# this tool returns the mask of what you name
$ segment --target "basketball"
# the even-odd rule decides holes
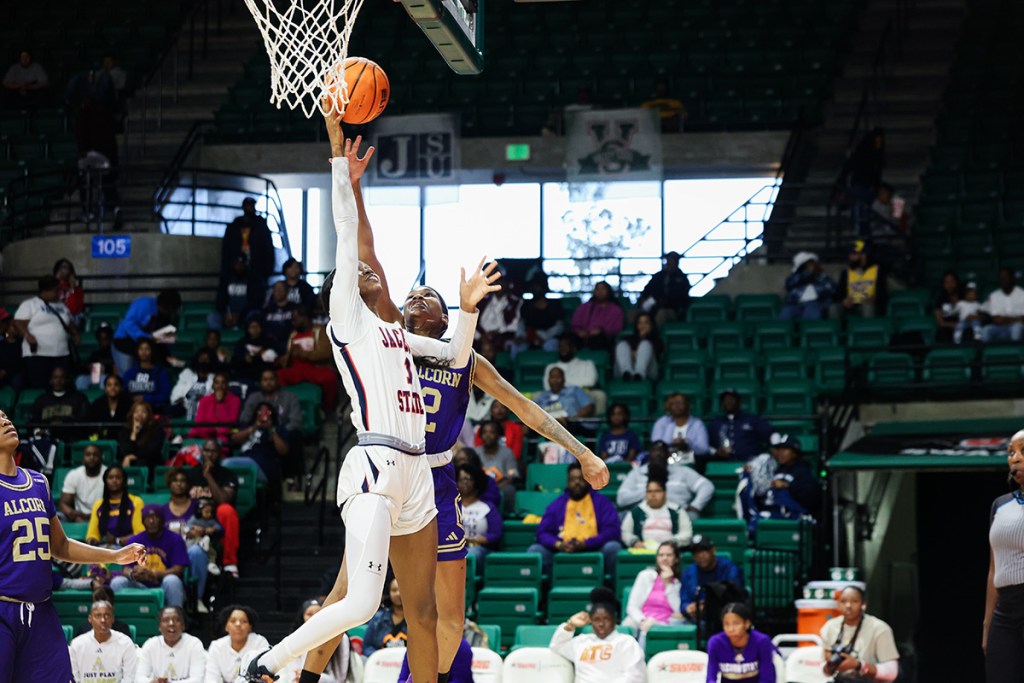
[[[366,124],[378,117],[385,109],[388,103],[390,92],[389,79],[381,67],[371,60],[360,57],[349,57],[344,62],[343,76],[347,87],[349,101],[342,117],[344,123],[356,125]],[[336,68],[326,78],[327,94],[333,109],[341,110],[340,93],[335,76]]]

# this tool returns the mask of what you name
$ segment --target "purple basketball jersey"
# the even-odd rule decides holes
[[[0,476],[0,596],[33,603],[45,602],[49,597],[52,589],[50,543],[50,521],[56,514],[47,482],[43,475],[20,467],[14,476]]]
[[[427,454],[443,453],[452,447],[456,442],[463,426],[472,388],[476,357],[472,353],[469,364],[460,369],[441,369],[418,367],[417,371],[419,376],[424,407],[427,416],[425,441]]]

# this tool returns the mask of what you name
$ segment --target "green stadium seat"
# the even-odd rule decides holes
[[[799,335],[801,348],[812,349],[828,349],[838,347],[841,326],[838,320],[827,319],[823,320],[803,321],[800,325]]]
[[[755,352],[746,350],[721,351],[714,355],[714,378],[717,383],[726,383],[740,381],[753,381],[757,379],[757,369],[758,365]]]
[[[492,552],[487,555],[484,560],[484,587],[535,588],[539,589],[543,578],[542,571],[541,557],[538,553]]]
[[[37,397],[43,393],[43,389],[23,388],[19,394],[14,409],[14,422],[18,424],[25,424],[30,422],[32,406]]]
[[[769,415],[813,415],[815,411],[815,390],[814,383],[807,379],[785,380],[779,379],[765,384],[765,407],[764,412]]]
[[[741,294],[736,297],[734,302],[737,320],[744,322],[757,321],[774,321],[781,307],[779,296],[775,294]]]
[[[552,587],[547,596],[546,618],[549,624],[558,624],[568,620],[573,615],[588,608],[590,601],[590,593],[594,586],[562,586]]]
[[[814,380],[820,394],[828,396],[837,396],[845,390],[847,381],[848,371],[845,348],[833,348],[817,350],[814,365]]]
[[[17,398],[17,392],[13,386],[8,385],[0,389],[0,409],[13,416]]]
[[[144,492],[149,491],[149,480],[148,482],[149,469],[144,466],[130,466],[124,468],[126,477],[126,486],[129,491],[133,491]]]
[[[88,617],[92,600],[92,592],[85,590],[62,590],[51,593],[51,601],[55,608],[62,622],[77,624]]]
[[[749,552],[749,572],[747,572],[747,581],[754,599],[755,617],[767,610],[774,610],[792,607],[796,592],[796,586],[799,579],[799,557],[796,552],[757,548]]]
[[[560,493],[565,487],[567,479],[567,469],[565,465],[555,464],[530,463],[527,467],[526,491],[536,491]]]
[[[630,410],[633,417],[642,419],[650,414],[652,409],[652,398],[654,394],[654,385],[649,379],[634,382],[614,381],[607,384],[607,392],[609,404],[620,403],[626,405]]]
[[[910,339],[915,335],[919,335],[921,343],[929,346],[934,343],[936,329],[936,325],[934,317],[928,316],[921,316],[911,317],[909,316],[896,319],[896,331],[906,339]]]
[[[607,384],[612,370],[612,361],[610,352],[603,350],[582,349],[576,354],[580,359],[593,361],[598,371],[598,384],[604,386]]]
[[[516,627],[523,624],[536,624],[539,619],[539,591],[535,588],[511,588],[486,586],[478,593],[477,604],[478,623],[492,624],[501,627],[499,641],[501,649],[507,649],[513,645]]]
[[[764,353],[765,385],[769,387],[772,382],[778,380],[800,380],[808,378],[810,367],[808,361],[808,351],[790,349],[769,350]]]
[[[75,540],[82,542],[85,542],[88,529],[88,522],[62,522],[62,526],[64,530],[66,537]],[[59,499],[59,494],[54,497]]]
[[[240,517],[244,517],[256,506],[259,483],[256,467],[250,466],[233,465],[226,468],[234,473],[238,481],[238,488],[234,505]]]
[[[513,650],[520,647],[538,647],[547,648],[555,632],[560,625],[556,624],[540,625],[522,624],[516,627],[514,643],[512,648]]]
[[[468,611],[472,611],[472,607],[475,603],[479,574],[477,568],[477,560],[478,556],[470,552],[466,557],[465,603]]]
[[[502,640],[502,626],[495,624],[476,624],[487,639],[488,648],[495,652],[500,654],[502,648],[501,644]]]
[[[730,296],[716,295],[706,295],[692,300],[687,311],[687,322],[706,323],[728,321],[730,312],[731,302]]]
[[[970,382],[973,374],[973,368],[976,352],[974,348],[941,348],[933,350],[926,355],[922,377],[925,383],[931,385],[946,385],[946,386],[931,387],[935,390],[957,391]]]
[[[757,524],[754,536],[754,546],[758,549],[787,551],[793,553],[804,559],[809,559],[812,547],[812,530],[810,524],[802,520],[762,519]]]
[[[732,557],[741,557],[748,547],[747,530],[746,523],[742,520],[736,518],[728,519],[711,519],[702,517],[693,522],[693,532],[710,538],[714,541],[717,551],[729,552]],[[732,476],[734,483],[738,478],[734,472]]]
[[[1005,383],[1010,391],[1014,390],[1023,377],[1021,371],[1024,367],[1024,349],[1017,347],[997,347],[983,348],[981,355],[981,376],[987,390],[993,390],[992,384]]]
[[[502,550],[513,552],[525,552],[529,546],[533,544],[536,540],[536,533],[538,524],[530,524],[517,520],[504,520],[502,537],[501,541],[502,545]],[[518,492],[517,499],[524,493]]]
[[[546,366],[557,361],[558,357],[556,353],[532,350],[527,350],[518,354],[516,358],[515,373],[516,385],[520,390],[529,392],[542,390],[544,385],[544,371]]]
[[[889,296],[888,309],[888,317],[913,317],[925,315],[931,300],[931,295],[927,290],[917,289],[891,291]]]
[[[707,376],[708,354],[702,350],[690,350],[666,355],[662,372],[663,380],[670,381],[694,382],[704,384]]]
[[[695,650],[697,646],[697,629],[695,625],[686,624],[673,626],[656,625],[651,627],[647,632],[645,650],[645,656],[648,660],[655,655],[661,652],[681,649],[686,650]]]
[[[661,329],[660,333],[666,349],[666,355],[697,350],[700,346],[700,341],[703,337],[702,326],[696,324],[684,322],[673,322],[665,324]]]
[[[756,351],[764,353],[770,350],[785,349],[791,348],[793,343],[793,323],[789,321],[759,321],[752,325],[750,335],[753,341],[753,347]]]
[[[316,436],[319,432],[323,421],[323,400],[321,387],[313,383],[304,382],[288,386],[282,389],[295,395],[299,400],[302,416],[302,435],[309,438]]]
[[[72,626],[68,625],[63,625],[62,628],[66,642],[69,646],[72,639],[74,631]]]
[[[869,360],[867,379],[872,388],[883,388],[894,385],[898,387],[912,383],[915,379],[914,359],[909,353],[889,352],[874,354]]]
[[[573,586],[591,588],[602,583],[604,578],[604,564],[603,555],[599,552],[581,552],[579,553],[564,553],[556,554],[553,561],[551,583],[553,588]]]
[[[636,577],[643,569],[654,566],[656,553],[649,550],[622,550],[617,554],[614,577],[616,595],[621,595],[624,589],[632,586]]]
[[[117,457],[118,449],[117,441],[110,439],[99,439],[97,440],[84,440],[72,442],[67,444],[67,454],[70,464],[77,466],[81,463],[82,454],[86,446],[94,445],[99,447],[102,452],[103,463],[108,466],[112,465],[119,462]]]
[[[711,352],[716,354],[724,351],[745,349],[745,327],[743,323],[737,322],[718,322],[709,324],[707,330],[708,347]]]
[[[888,346],[892,330],[889,320],[876,318],[860,318],[852,317],[847,320],[847,344],[849,348],[864,349],[882,349]]]

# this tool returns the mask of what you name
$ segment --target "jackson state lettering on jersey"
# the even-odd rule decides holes
[[[417,366],[423,400],[423,407],[427,416],[425,440],[426,452],[432,454],[443,453],[452,447],[457,440],[463,425],[473,383],[473,374],[475,367],[475,356],[471,355],[469,364],[459,369]]]
[[[407,341],[403,330],[395,328],[378,327],[381,335],[382,343],[385,348],[399,349],[407,353],[411,351]]]

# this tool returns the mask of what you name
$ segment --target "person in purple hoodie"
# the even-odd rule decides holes
[[[623,330],[625,322],[625,314],[610,285],[604,281],[600,281],[594,287],[591,299],[577,308],[572,317],[571,324],[572,330],[581,340],[583,348],[611,350],[617,335]]]
[[[716,634],[709,639],[707,647],[708,660],[707,675],[707,683],[717,683],[720,674],[722,683],[741,679],[745,683],[776,683],[776,673],[773,659],[776,649],[770,638],[752,628],[750,607],[743,603],[728,603],[722,611],[723,632]]]
[[[575,461],[568,465],[568,474],[565,492],[547,507],[537,530],[537,542],[531,545],[527,551],[541,554],[545,574],[549,574],[555,552],[586,552],[599,551],[604,555],[605,571],[613,574],[618,551],[622,549],[619,517],[614,503],[603,495],[595,494],[583,476],[581,465]]]

